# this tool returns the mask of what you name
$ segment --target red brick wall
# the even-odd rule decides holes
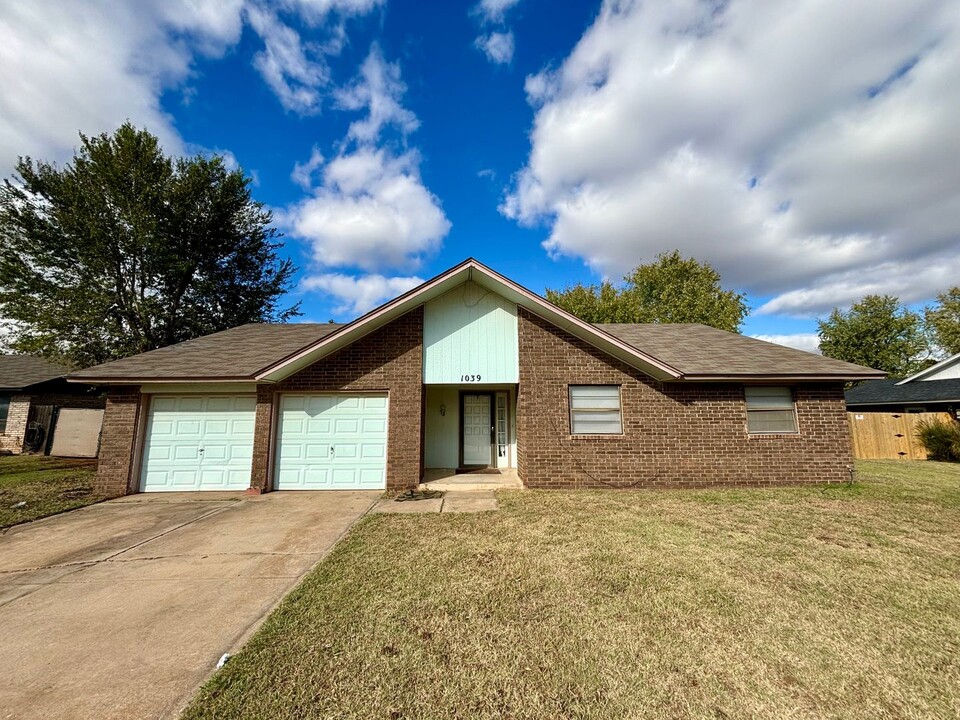
[[[795,393],[800,433],[796,435],[747,435],[743,387],[738,384],[659,383],[519,307],[520,377],[517,416],[518,444],[518,471],[526,486],[546,488],[745,485],[848,481],[852,462],[842,383],[796,385]],[[568,384],[620,384],[624,435],[612,436],[570,436]]]
[[[112,497],[120,496],[137,490],[135,481],[131,480],[132,469],[135,465],[138,420],[140,416],[141,395],[137,386],[126,388],[111,388],[107,390],[97,474],[95,482],[95,490]]]
[[[389,394],[389,436],[387,452],[387,488],[403,489],[417,484],[421,476],[422,352],[423,316],[422,307],[413,310],[328,357],[324,358],[278,384],[259,386],[251,486],[263,492],[271,487],[271,439],[278,392],[385,391]]]

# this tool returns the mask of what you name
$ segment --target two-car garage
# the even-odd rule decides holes
[[[279,399],[273,469],[275,490],[385,489],[388,400],[386,394],[326,394],[282,394]],[[153,395],[147,412],[140,477],[141,492],[216,490],[245,490],[250,484],[255,424],[256,399],[255,395]]]

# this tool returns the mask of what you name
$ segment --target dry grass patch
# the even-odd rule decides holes
[[[105,498],[93,492],[93,481],[96,471],[97,460],[46,457],[42,456],[19,455],[0,457],[0,529],[92,504]]]
[[[278,609],[246,647],[204,687],[184,714],[186,718],[609,718],[621,717],[906,718],[958,716],[960,707],[960,468],[930,463],[862,463],[859,482],[851,487],[680,492],[534,492],[502,494],[500,512],[480,515],[377,515],[365,519]]]

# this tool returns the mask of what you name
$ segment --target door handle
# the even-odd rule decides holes
[[[330,457],[333,458],[335,457],[335,448],[334,446],[330,446]]]

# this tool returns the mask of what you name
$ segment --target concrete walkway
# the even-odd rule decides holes
[[[442,513],[465,513],[494,511],[498,509],[498,502],[495,491],[470,491],[468,492],[445,492],[442,497],[418,500],[410,500],[398,502],[392,497],[383,498],[374,507],[372,512],[394,514]]]
[[[380,492],[287,492],[247,498],[235,493],[199,493],[138,495],[89,507],[8,530],[0,535],[0,718],[173,718],[212,671],[222,654],[235,652],[288,591],[380,497]]]

